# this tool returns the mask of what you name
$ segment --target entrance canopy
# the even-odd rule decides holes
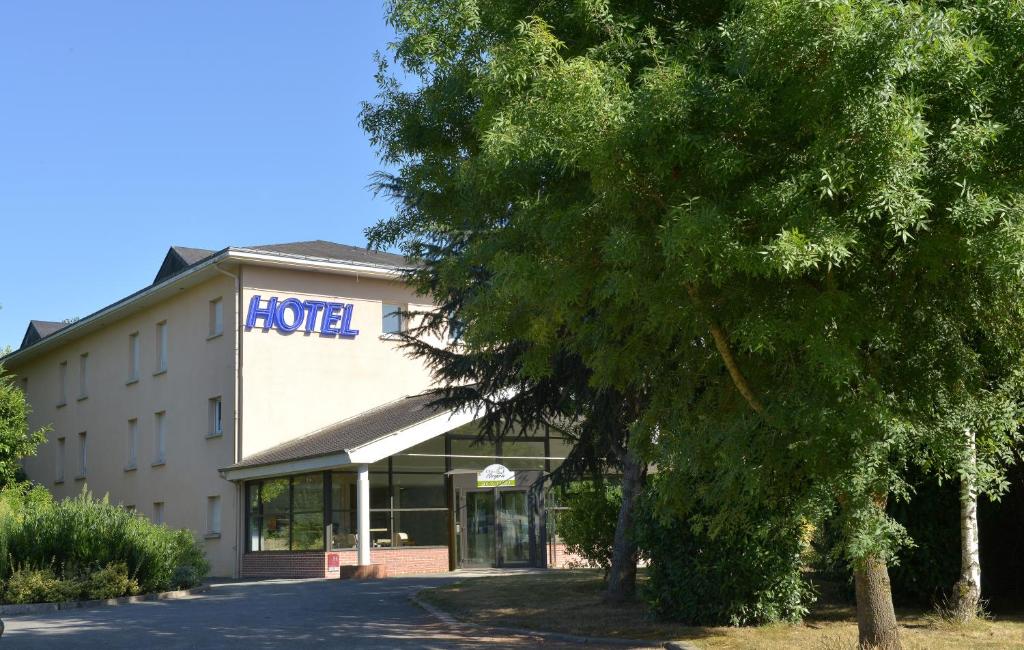
[[[436,398],[428,393],[393,401],[306,435],[254,454],[233,465],[221,469],[222,476],[228,480],[238,481],[325,470],[351,465],[366,465],[374,463],[452,430],[475,419],[471,411],[435,410],[426,406]]]

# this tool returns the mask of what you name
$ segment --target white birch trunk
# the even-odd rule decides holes
[[[957,585],[958,613],[961,620],[969,620],[975,617],[981,589],[981,571],[979,553],[979,538],[977,512],[978,498],[976,482],[977,454],[975,434],[973,430],[965,429],[967,471],[961,479],[960,502],[961,558],[961,574]]]

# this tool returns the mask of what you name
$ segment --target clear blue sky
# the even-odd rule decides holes
[[[160,2],[81,0],[0,2],[0,345],[18,346],[29,319],[59,320],[92,312],[150,283],[170,244],[207,248],[318,239],[365,245],[364,228],[392,212],[389,202],[368,192],[369,174],[380,166],[356,120],[361,102],[375,95],[373,54],[394,37],[377,2],[252,0],[234,1],[177,0]]]

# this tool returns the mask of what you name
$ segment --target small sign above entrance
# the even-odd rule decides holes
[[[477,478],[477,487],[499,487],[516,486],[516,481],[515,472],[500,464],[493,464],[488,466],[478,473]]]

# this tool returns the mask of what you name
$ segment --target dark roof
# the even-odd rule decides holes
[[[70,323],[54,321],[31,320],[21,343],[20,348],[24,348],[50,335],[67,326]]]
[[[369,250],[367,248],[342,244],[321,240],[252,246],[248,248],[265,252],[277,253],[335,260],[392,267],[406,265],[405,258],[400,255]]]
[[[157,274],[152,284],[156,284],[167,278],[177,274],[192,265],[214,254],[216,251],[178,246],[172,246],[168,251]]]
[[[426,406],[437,397],[431,394],[423,394],[396,400],[328,426],[312,433],[254,454],[225,469],[235,469],[274,464],[346,452],[364,445],[438,415],[440,411]]]

